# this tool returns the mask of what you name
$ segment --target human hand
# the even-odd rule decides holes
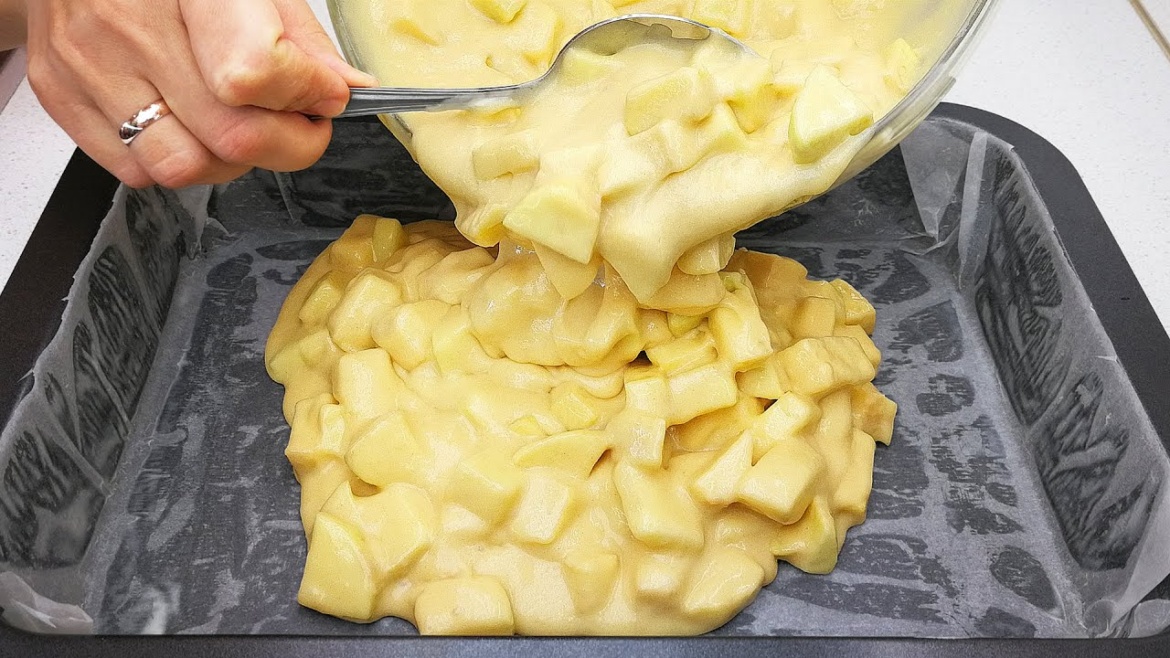
[[[343,62],[305,0],[156,0],[150,3],[127,0],[35,0],[28,2],[28,73],[30,84],[48,113],[96,161],[132,188],[156,183],[171,188],[233,180],[255,166],[284,172],[310,167],[324,151],[332,135],[331,122],[306,116],[332,117],[341,112],[349,98],[349,86],[371,86],[376,80]],[[173,113],[148,127],[129,146],[122,143],[117,130],[130,116],[161,98]]]

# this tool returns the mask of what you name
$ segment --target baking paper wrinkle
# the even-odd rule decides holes
[[[715,634],[1000,637],[1141,636],[1163,631],[1170,622],[1170,602],[1145,595],[1170,573],[1167,459],[1053,233],[1052,222],[1009,144],[957,122],[931,118],[885,159],[836,191],[739,235],[739,244],[800,259],[816,278],[844,277],[876,303],[879,321],[875,340],[885,356],[876,384],[902,406],[893,445],[878,449],[868,522],[851,532],[834,574],[814,577],[782,564],[778,577],[743,613]],[[0,436],[0,599],[6,623],[40,632],[159,633],[192,632],[347,635],[411,633],[401,619],[358,626],[313,613],[294,602],[305,552],[297,486],[283,454],[288,432],[280,413],[281,389],[264,374],[262,347],[284,297],[308,264],[359,211],[413,220],[449,213],[450,206],[379,124],[339,124],[331,150],[316,168],[291,174],[256,173],[234,184],[179,192],[120,190],[74,286],[61,330],[37,362],[34,386]]]

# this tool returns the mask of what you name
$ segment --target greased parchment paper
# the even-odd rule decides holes
[[[851,532],[836,571],[827,577],[804,574],[786,565],[750,607],[716,634],[1074,637],[1148,635],[1170,626],[1170,603],[1148,593],[1170,574],[1170,511],[1166,486],[1170,464],[1053,232],[1052,221],[1009,145],[964,123],[932,118],[891,155],[835,192],[740,235],[739,245],[798,258],[817,277],[843,277],[874,301],[880,315],[875,340],[885,355],[877,385],[902,406],[892,447],[878,449],[868,522]],[[28,394],[0,436],[0,605],[9,624],[46,632],[150,633],[401,634],[413,629],[397,619],[360,627],[314,613],[294,602],[306,548],[298,513],[299,491],[283,453],[288,431],[280,413],[281,389],[265,376],[263,343],[288,290],[309,263],[357,212],[375,212],[408,220],[450,215],[449,205],[378,123],[338,124],[334,145],[320,167],[294,175],[258,173],[209,194],[121,190],[74,285],[61,331],[39,359]]]

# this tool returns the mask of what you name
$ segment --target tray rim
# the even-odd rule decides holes
[[[883,657],[997,658],[1007,652],[1025,650],[1031,656],[1062,657],[1170,656],[1170,632],[1138,639],[965,639],[802,637],[589,638],[473,638],[222,635],[198,636],[57,636],[30,634],[0,622],[0,645],[19,655],[37,658],[77,653],[102,658],[149,658],[163,653],[178,658],[190,656],[241,656],[251,658],[317,658],[321,655],[347,655],[357,658],[397,655],[512,656],[519,652],[597,658],[647,653],[723,658],[727,655],[801,656],[835,658],[841,654]],[[996,114],[963,105],[943,102],[930,116],[975,125],[1011,144],[1050,211],[1058,238],[1159,437],[1170,453],[1170,405],[1151,403],[1170,396],[1170,384],[1161,365],[1170,361],[1170,339],[1074,165],[1055,146],[1026,127]],[[28,376],[39,353],[57,331],[75,272],[83,261],[118,188],[118,181],[79,150],[75,151],[0,296],[0,332],[8,338],[0,343],[0,370],[20,375],[0,378],[0,428],[6,423],[29,387]]]

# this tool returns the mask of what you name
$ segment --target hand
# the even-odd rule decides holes
[[[88,155],[131,187],[144,187],[154,183],[173,188],[232,180],[255,166],[285,172],[309,167],[322,155],[331,137],[331,121],[304,116],[333,117],[343,109],[349,97],[348,86],[372,86],[376,80],[343,62],[305,0],[34,0],[28,2],[28,75],[31,86],[47,111]],[[128,147],[121,142],[117,130],[133,113],[162,98],[173,113],[146,128]]]

